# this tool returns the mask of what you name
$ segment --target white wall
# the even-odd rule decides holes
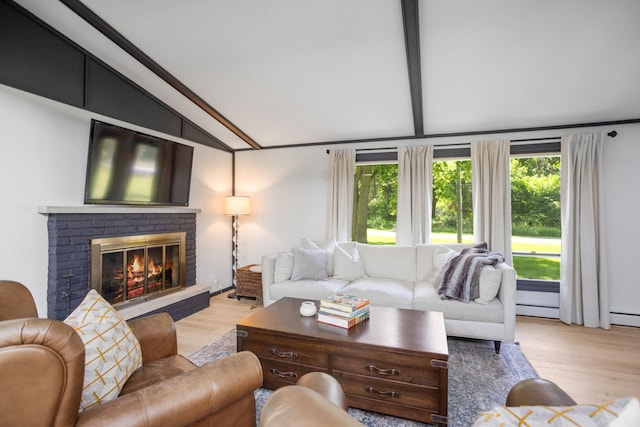
[[[261,256],[276,251],[288,250],[304,236],[316,240],[322,240],[326,238],[327,198],[329,159],[325,147],[299,148],[236,152],[236,195],[251,196],[252,206],[252,215],[240,217],[239,238],[239,265],[243,265],[261,262]]]
[[[48,249],[47,216],[37,213],[38,205],[63,206],[81,206],[83,201],[86,163],[91,117],[195,146],[194,167],[191,188],[190,207],[203,209],[197,217],[197,282],[214,286],[214,290],[230,286],[231,278],[231,265],[229,249],[231,234],[228,218],[222,215],[222,200],[231,190],[231,154],[147,130],[118,121],[90,113],[0,85],[0,142],[2,149],[0,159],[0,237],[0,279],[16,280],[25,284],[34,296],[39,315],[44,317],[47,313],[46,293],[47,289]]]
[[[303,237],[321,240],[325,238],[326,229],[329,158],[326,149],[345,148],[337,146],[316,146],[305,148],[287,148],[236,153],[236,186],[238,194],[251,196],[255,206],[254,215],[243,219],[240,236],[240,264],[259,263],[262,255],[289,249]],[[607,138],[605,154],[605,188],[607,257],[609,268],[610,312],[640,315],[640,279],[635,270],[636,260],[636,247],[640,242],[640,229],[635,220],[640,210],[640,192],[637,187],[640,180],[640,123],[610,127],[497,135],[497,137],[514,139],[548,137],[556,137],[571,133],[607,132],[615,128],[618,132],[617,138]],[[495,136],[489,136],[448,138],[376,143],[367,146],[387,147],[391,146],[424,143],[447,144],[491,139]],[[617,323],[635,324],[640,318],[634,317]]]
[[[605,153],[605,192],[604,196],[605,210],[608,274],[610,290],[610,312],[640,315],[640,276],[638,272],[638,246],[640,242],[640,225],[639,221],[640,203],[640,124],[615,127],[619,134],[615,139],[608,138]],[[640,326],[640,317],[612,315],[612,322]]]

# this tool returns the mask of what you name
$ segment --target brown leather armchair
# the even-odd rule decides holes
[[[84,376],[84,345],[74,329],[60,321],[38,318],[32,296],[22,284],[0,280],[0,412],[3,426],[52,426],[56,427],[79,426],[256,426],[254,391],[262,385],[262,369],[256,356],[249,352],[242,352],[198,367],[177,353],[177,340],[173,319],[166,313],[152,315],[128,322],[142,346],[143,365],[128,380],[118,398],[78,413]]]

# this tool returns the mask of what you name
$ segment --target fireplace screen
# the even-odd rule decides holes
[[[186,251],[185,244],[186,233],[170,233],[166,234],[91,239],[91,285],[108,301],[112,304],[123,303],[168,291],[184,286],[185,255]]]

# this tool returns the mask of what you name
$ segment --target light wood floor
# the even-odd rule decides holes
[[[610,331],[565,324],[557,320],[518,316],[516,323],[516,338],[526,356],[541,377],[554,381],[579,403],[599,403],[625,396],[634,396],[640,398],[640,328],[615,326]],[[235,327],[236,322],[260,310],[262,306],[252,308],[256,302],[250,299],[232,300],[224,294],[212,297],[210,307],[177,322],[178,345],[180,354],[187,356]]]

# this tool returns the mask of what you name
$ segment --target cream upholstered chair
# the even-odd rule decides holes
[[[128,322],[141,347],[143,366],[133,373],[117,398],[79,412],[85,369],[85,348],[82,340],[73,328],[60,321],[38,318],[32,296],[26,287],[16,282],[0,280],[0,402],[1,424],[12,426],[158,426],[162,425],[231,426],[256,426],[254,391],[262,385],[262,369],[256,356],[249,352],[242,352],[207,364],[199,368],[177,353],[177,340],[173,319],[164,312]]]

